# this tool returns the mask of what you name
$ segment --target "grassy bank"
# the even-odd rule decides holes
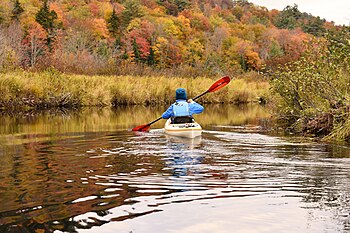
[[[128,105],[139,104],[143,105],[158,104],[167,104],[174,101],[176,88],[182,87],[187,89],[189,97],[193,97],[207,90],[217,78],[178,78],[156,77],[109,76],[89,76],[65,74],[52,70],[39,73],[33,73],[25,71],[19,71],[0,74],[0,107],[3,109],[41,109],[55,107],[62,107],[71,108],[83,106],[95,106]],[[212,94],[208,94],[200,99],[201,102],[210,103],[242,103],[255,102],[262,98],[266,98],[268,92],[269,84],[265,81],[248,81],[246,79],[235,79],[226,87]]]

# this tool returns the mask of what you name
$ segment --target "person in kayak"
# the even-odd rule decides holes
[[[171,118],[172,119],[172,123],[192,123],[193,119],[192,115],[195,114],[199,114],[203,112],[204,108],[203,106],[195,102],[191,99],[187,99],[186,89],[182,88],[178,88],[176,91],[176,102],[171,105],[162,115],[162,118],[165,119]]]

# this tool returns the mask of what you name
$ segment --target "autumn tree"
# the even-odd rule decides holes
[[[27,34],[25,37],[23,42],[25,50],[25,62],[26,66],[33,67],[42,59],[46,52],[47,48],[47,32],[39,25],[35,23],[31,27],[27,32]]]
[[[177,15],[184,10],[190,5],[189,1],[185,0],[158,0],[158,3],[166,8],[167,12],[167,14],[175,16],[179,16]]]
[[[0,27],[0,70],[5,69],[7,70],[16,68],[21,65],[23,57],[23,48],[22,44],[23,36],[23,32],[20,25],[17,23],[12,23],[7,27]]]
[[[19,20],[20,15],[24,12],[24,10],[19,1],[17,0],[15,0],[13,9],[12,10],[11,19],[14,20]]]

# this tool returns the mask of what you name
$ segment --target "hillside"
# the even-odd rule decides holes
[[[0,69],[5,71],[21,67],[27,69],[39,70],[52,67],[64,72],[87,74],[143,74],[147,71],[151,72],[166,70],[192,76],[199,75],[236,74],[251,70],[259,70],[264,64],[273,67],[297,59],[303,51],[303,42],[314,36],[320,36],[328,29],[335,29],[334,25],[312,15],[300,12],[296,6],[289,6],[280,12],[276,10],[271,11],[243,0],[239,1],[219,0],[192,1],[184,0],[3,0],[0,9]]]

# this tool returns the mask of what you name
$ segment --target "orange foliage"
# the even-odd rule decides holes
[[[257,70],[259,70],[261,68],[262,62],[257,52],[252,51],[248,51],[245,55],[245,58],[248,69]]]
[[[99,38],[104,39],[102,38],[107,38],[109,37],[109,33],[107,28],[106,21],[103,19],[96,18],[92,20],[93,31],[94,35]]]

